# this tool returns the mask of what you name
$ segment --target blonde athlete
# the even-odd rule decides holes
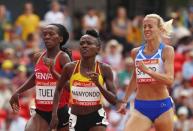
[[[128,86],[124,100],[127,103],[128,98],[136,88],[136,98],[134,102],[134,110],[131,115],[131,116],[126,125],[125,131],[146,131],[151,128],[153,123],[157,131],[173,131],[173,103],[168,91],[167,87],[171,87],[174,79],[174,51],[172,47],[167,45],[162,42],[163,38],[170,36],[172,27],[172,21],[164,22],[160,16],[156,14],[150,14],[146,15],[143,21],[143,30],[144,34],[145,42],[141,47],[136,48],[132,50],[132,56],[135,61],[135,71],[132,77],[131,81]],[[122,104],[118,111],[124,113],[126,104]]]

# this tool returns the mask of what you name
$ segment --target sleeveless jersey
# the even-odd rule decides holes
[[[144,62],[145,66],[154,71],[157,72],[163,73],[164,70],[163,67],[162,53],[163,49],[165,46],[163,43],[160,43],[159,49],[157,50],[155,54],[151,55],[145,55],[144,52],[145,44],[142,45],[139,50],[136,56],[135,63],[136,66],[137,64],[137,62],[142,61]],[[156,81],[156,80],[147,74],[141,71],[139,70],[141,69],[136,68],[136,73],[137,83],[147,83]]]
[[[70,103],[71,105],[88,106],[93,106],[100,105],[102,101],[102,95],[100,91],[96,85],[88,77],[84,76],[80,73],[80,65],[81,61],[77,61],[76,65],[74,69],[74,71],[70,79]],[[102,86],[104,85],[104,81],[100,71],[99,62],[96,62],[95,65],[95,72],[99,74],[99,81]]]
[[[39,58],[35,66],[35,71],[36,95],[35,100],[36,108],[43,111],[52,111],[52,107],[54,94],[56,86],[57,81],[54,77],[49,70],[49,68],[45,65],[43,61],[43,57],[46,53],[46,51],[42,53],[42,54]],[[62,93],[61,95],[59,104],[59,108],[63,107],[65,104],[69,104],[68,103],[69,94],[65,89],[60,92]],[[59,55],[61,54],[61,50],[56,56],[54,60],[54,68],[57,73],[61,74],[62,70],[62,67],[60,66]]]

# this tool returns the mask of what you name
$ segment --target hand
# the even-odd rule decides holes
[[[52,118],[50,124],[50,130],[57,129],[58,124],[58,120],[57,113],[53,113],[52,116]]]
[[[147,73],[149,72],[149,68],[146,66],[145,65],[143,61],[138,61],[136,66],[138,66],[136,67],[142,71],[142,72]]]
[[[92,72],[87,72],[87,75],[92,79],[90,80],[94,82],[96,86],[99,86],[100,84],[98,79],[99,75],[98,73]]]
[[[19,96],[16,92],[15,94],[13,94],[9,102],[13,110],[13,112],[18,113],[19,111]]]
[[[121,102],[123,101],[119,102],[116,104],[117,110],[117,112],[122,114],[126,114],[126,110],[127,112],[126,108],[127,104],[126,102]]]

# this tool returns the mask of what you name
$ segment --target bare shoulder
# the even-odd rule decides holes
[[[135,47],[137,48],[133,48],[131,51],[131,57],[134,59],[136,56],[140,48],[141,47]]]
[[[72,61],[74,62],[70,62],[65,64],[63,69],[63,73],[68,74],[66,75],[70,78],[72,75],[77,64],[77,61]]]
[[[108,77],[109,75],[113,75],[111,66],[110,65],[105,63],[99,62],[100,69],[102,74],[104,78]]]
[[[163,50],[162,56],[165,58],[174,56],[174,48],[173,47],[169,45],[165,45],[165,48]]]
[[[67,63],[71,62],[71,60],[68,54],[64,52],[61,52],[61,54],[59,56],[60,63],[62,67]]]
[[[111,66],[110,65],[105,63],[99,62],[99,64],[102,70],[111,70]]]
[[[36,63],[41,55],[42,55],[43,51],[37,51],[39,52],[34,52],[33,57],[34,62]]]
[[[61,57],[66,59],[70,59],[68,54],[64,52],[61,52],[61,56],[60,54]]]
[[[174,48],[173,47],[169,45],[165,45],[164,51],[166,52],[169,51],[173,51],[174,53]]]
[[[77,61],[75,61],[67,63],[64,67],[67,69],[71,69],[70,70],[75,68],[75,67],[77,63]]]

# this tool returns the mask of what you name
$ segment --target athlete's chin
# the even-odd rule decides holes
[[[145,37],[145,41],[150,41],[154,38],[151,37]]]
[[[54,47],[51,45],[46,45],[47,50],[48,49],[52,49]]]
[[[82,60],[83,59],[88,59],[92,57],[89,55],[83,54],[85,55],[81,55]]]

